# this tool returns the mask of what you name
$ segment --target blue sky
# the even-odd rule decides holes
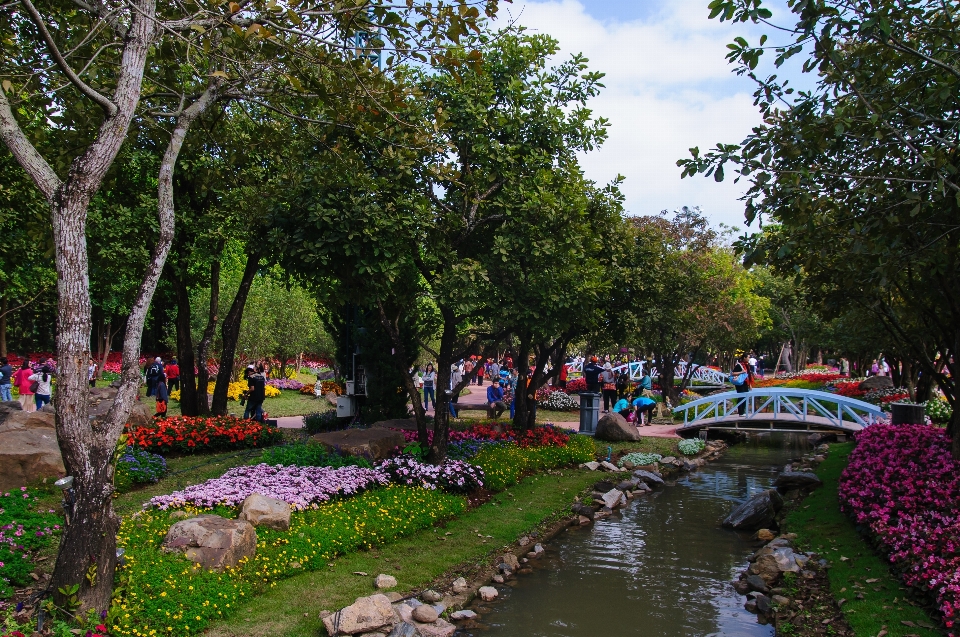
[[[608,140],[602,148],[581,158],[588,178],[605,183],[620,174],[626,178],[622,187],[630,214],[649,214],[686,205],[700,206],[713,223],[743,227],[743,185],[698,177],[681,180],[675,162],[696,145],[704,151],[719,142],[738,143],[761,121],[752,96],[756,86],[747,78],[736,76],[724,58],[727,44],[739,35],[755,43],[763,32],[773,34],[771,28],[748,24],[730,24],[708,19],[708,0],[516,0],[501,6],[500,22],[511,18],[533,30],[548,33],[559,40],[563,57],[580,51],[590,59],[590,68],[606,73],[605,90],[589,104],[594,112],[611,120]],[[770,59],[760,70],[804,80],[794,68],[775,71]],[[783,23],[788,17],[778,0],[770,7]]]

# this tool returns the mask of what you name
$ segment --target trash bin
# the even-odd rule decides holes
[[[599,416],[601,394],[595,393],[585,392],[580,394],[580,424],[579,433],[593,434],[596,430]]]
[[[891,403],[892,425],[909,424],[923,424],[925,421],[925,411],[923,405],[912,404],[908,403]]]

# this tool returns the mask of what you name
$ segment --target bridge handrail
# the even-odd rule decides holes
[[[816,390],[781,388],[756,388],[744,393],[732,391],[705,397],[675,407],[672,411],[676,413],[684,412],[684,425],[712,420],[720,419],[719,411],[716,407],[721,403],[731,402],[736,405],[744,400],[751,412],[745,416],[749,419],[768,412],[753,411],[756,404],[755,398],[778,398],[804,399],[803,417],[807,417],[808,405],[812,400],[813,411],[819,411],[832,420],[834,415],[825,413],[820,403],[833,403],[838,406],[837,421],[842,423],[844,411],[865,426],[874,423],[874,417],[883,414],[881,408],[874,404],[848,397]],[[864,422],[853,410],[865,412],[869,422]],[[774,421],[779,414],[780,401],[775,404]],[[689,421],[690,409],[694,409],[694,419]],[[788,402],[788,410],[792,411],[796,406]],[[770,402],[762,403],[760,409],[765,408]],[[700,407],[708,407],[702,412],[698,411]]]

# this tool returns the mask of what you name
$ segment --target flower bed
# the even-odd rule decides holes
[[[330,500],[336,496],[354,495],[375,487],[388,484],[388,479],[384,474],[375,470],[350,465],[338,468],[323,467],[273,466],[266,464],[240,466],[229,470],[221,476],[168,495],[156,496],[150,500],[148,504],[164,509],[191,506],[206,508],[217,506],[237,507],[248,496],[254,493],[288,502],[295,510],[302,510]]]
[[[167,466],[164,457],[133,446],[128,446],[122,455],[118,458],[115,473],[115,485],[118,491],[122,493],[131,489],[133,485],[155,483],[167,473]]]
[[[298,391],[305,387],[304,383],[297,380],[288,378],[280,379],[272,378],[266,381],[266,385],[280,390],[296,390]],[[312,386],[307,385],[311,390],[312,393]]]
[[[587,436],[571,435],[566,446],[521,447],[514,443],[487,445],[471,460],[471,464],[480,467],[484,472],[486,487],[492,491],[500,491],[519,482],[524,473],[545,470],[592,461],[596,452],[593,439]]]
[[[112,635],[172,635],[199,634],[212,621],[226,618],[235,613],[243,602],[290,576],[325,567],[332,558],[345,553],[384,544],[460,514],[466,509],[466,498],[437,491],[392,486],[292,514],[290,531],[282,532],[261,527],[257,529],[258,543],[256,555],[248,562],[222,573],[193,568],[182,556],[163,552],[160,545],[171,522],[166,512],[144,511],[135,517],[123,519],[117,543],[126,548],[127,565],[118,571],[124,585],[118,593],[107,620]]]
[[[449,460],[440,465],[424,464],[409,456],[402,456],[381,462],[376,466],[377,470],[389,477],[391,482],[406,486],[439,489],[455,493],[470,493],[484,486],[482,469],[466,462],[457,460]]]
[[[958,551],[958,534],[960,530],[960,465],[951,458],[949,437],[943,429],[925,425],[874,425],[858,433],[856,446],[840,479],[839,490],[841,508],[867,529],[883,548],[907,585],[930,591],[936,600],[952,635],[960,603],[960,555]]]
[[[487,421],[472,425],[464,431],[449,431],[449,443],[464,442],[513,442],[522,447],[549,446],[565,446],[572,435],[569,431],[550,424],[536,427],[531,430],[516,429],[511,423],[500,423],[496,421]],[[396,430],[404,435],[406,442],[410,443],[418,441],[418,432],[409,430]],[[428,430],[428,445],[432,444],[433,432]]]
[[[157,420],[151,427],[144,426],[133,429],[128,427],[128,432],[131,436],[128,444],[154,452],[167,453],[172,452],[187,453],[269,446],[281,440],[283,435],[276,429],[252,420],[244,420],[229,416],[205,417],[191,417],[181,416]]]
[[[541,401],[539,406],[544,409],[559,411],[577,411],[580,406],[580,402],[576,397],[561,391],[552,391]]]
[[[569,394],[581,392],[585,392],[587,389],[587,384],[585,378],[581,377],[567,381],[564,391]]]
[[[33,561],[34,553],[56,541],[61,529],[59,516],[51,509],[42,510],[37,507],[37,496],[29,489],[23,487],[17,490],[0,494],[0,599],[8,598],[13,592],[12,586],[25,586],[35,582],[30,576],[35,567]]]

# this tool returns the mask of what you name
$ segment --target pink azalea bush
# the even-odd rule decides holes
[[[386,460],[377,465],[376,469],[388,476],[391,482],[406,486],[427,488],[432,490],[439,489],[450,492],[463,493],[470,493],[482,487],[484,478],[483,470],[466,462],[457,460],[448,460],[440,465],[424,464],[409,456],[402,456]]]
[[[336,496],[351,496],[372,488],[389,484],[388,476],[379,471],[353,466],[345,466],[341,468],[259,465],[237,467],[229,470],[221,476],[167,495],[155,496],[148,503],[161,509],[182,507],[188,505],[207,508],[219,505],[238,506],[250,495],[254,493],[288,502],[294,510],[302,510],[327,501]]]
[[[950,451],[950,440],[945,430],[927,425],[874,425],[858,433],[858,442],[840,479],[839,492],[842,509],[867,528],[889,554],[889,559],[901,573],[906,584],[930,591],[937,601],[951,635],[956,636],[958,632],[952,631],[960,605],[960,464],[953,460]]]

